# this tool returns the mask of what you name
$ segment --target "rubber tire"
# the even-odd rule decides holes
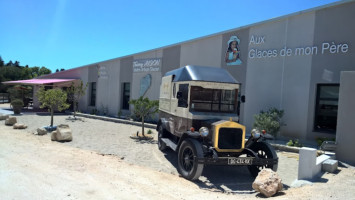
[[[166,147],[166,143],[165,143],[160,139],[164,136],[165,132],[164,134],[164,129],[162,125],[160,127],[159,125],[158,136],[158,148],[161,152],[162,151],[166,150],[167,146]]]
[[[178,170],[179,172],[184,178],[192,181],[198,179],[202,173],[205,164],[197,163],[194,157],[199,158],[203,158],[203,154],[202,145],[197,141],[193,139],[187,138],[182,143],[179,149],[178,154]]]
[[[258,143],[254,143],[250,148],[252,150],[260,157],[258,158],[263,158],[274,159],[278,158],[276,153],[272,146],[270,144],[263,142],[256,142]],[[276,172],[278,167],[278,164],[269,165],[267,164],[265,165],[250,165],[249,164],[248,169],[252,176],[256,177],[261,170],[265,168],[269,168]],[[255,157],[252,155],[247,155],[250,156]]]

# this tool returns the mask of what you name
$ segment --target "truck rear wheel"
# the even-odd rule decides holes
[[[203,158],[203,154],[202,145],[197,141],[193,139],[185,139],[182,143],[179,149],[178,156],[178,169],[180,174],[185,178],[189,180],[195,180],[199,178],[199,177],[202,173],[204,166],[205,165],[197,162],[197,158]]]
[[[256,142],[249,148],[252,150],[256,153],[259,158],[270,159],[277,159],[277,155],[274,149],[268,143],[260,142]],[[248,169],[252,175],[252,176],[256,177],[261,170],[265,168],[269,168],[276,172],[278,167],[278,164],[274,164],[270,165],[271,164],[267,164],[263,165],[252,165],[248,166]],[[254,155],[250,155],[248,156],[252,156]]]
[[[164,137],[164,129],[162,125],[160,127],[159,125],[158,134],[158,146],[159,150],[164,151],[166,148],[167,147],[165,142],[164,142],[160,139]]]

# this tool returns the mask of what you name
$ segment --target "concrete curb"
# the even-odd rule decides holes
[[[284,151],[288,152],[299,153],[300,148],[298,147],[293,147],[285,145],[275,144],[270,143],[270,145],[274,147],[275,150]]]
[[[121,119],[110,117],[94,115],[87,114],[81,113],[76,113],[76,117],[77,116],[88,118],[97,119],[101,120],[114,122],[117,123],[129,124],[137,126],[141,126],[141,122],[132,121],[128,120]],[[144,127],[149,128],[156,129],[156,124],[144,123]],[[71,113],[70,111],[69,114],[73,115],[72,111]]]
[[[141,122],[132,121],[128,120],[110,117],[94,115],[87,114],[81,113],[76,113],[76,116],[80,116],[82,117],[96,119],[118,123],[129,124],[137,126],[141,126]],[[276,150],[288,152],[299,153],[300,148],[298,147],[293,147],[285,145],[277,144],[270,143],[270,145],[274,147],[275,149]],[[144,127],[149,128],[156,129],[156,124],[144,123]],[[73,112],[69,112],[67,113],[73,115]]]

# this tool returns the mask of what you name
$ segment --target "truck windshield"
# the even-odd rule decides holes
[[[197,86],[191,86],[190,105],[190,111],[216,112],[225,112],[232,113],[236,112],[237,104],[236,98],[238,93],[238,90],[232,90],[212,89],[208,89]]]

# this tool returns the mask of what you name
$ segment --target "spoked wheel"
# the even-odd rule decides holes
[[[197,163],[197,158],[201,158],[203,157],[203,153],[201,144],[195,140],[191,139],[187,139],[182,142],[182,143],[179,149],[178,156],[178,169],[180,174],[185,178],[189,180],[195,180],[199,178],[199,177],[202,173],[204,166],[205,165]]]
[[[273,148],[272,148],[270,144],[262,142],[256,142],[258,143],[254,143],[250,148],[252,150],[256,153],[259,158],[270,159],[277,159],[277,155]],[[265,168],[269,168],[276,172],[278,167],[278,164],[267,164],[263,165],[251,165],[247,167],[252,175],[252,176],[256,177],[261,170]],[[248,153],[248,156],[252,156],[254,155],[249,155]]]
[[[165,141],[164,143],[161,139],[164,135],[164,131],[163,126],[159,126],[158,135],[158,146],[159,150],[163,151],[165,150],[167,146],[166,147]]]

